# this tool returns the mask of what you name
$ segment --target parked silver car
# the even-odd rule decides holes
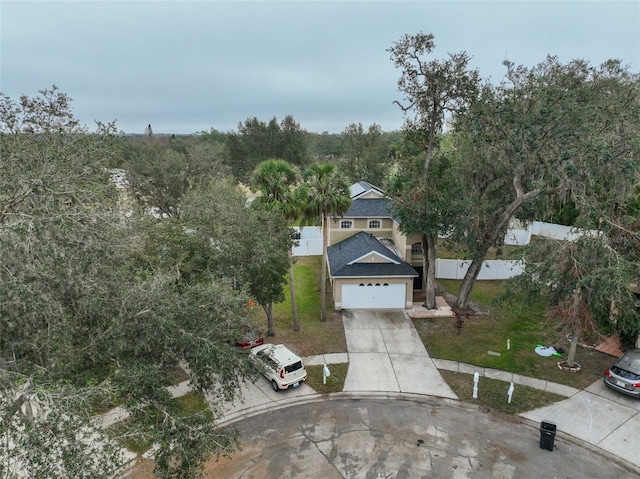
[[[633,397],[640,397],[640,348],[626,353],[615,362],[604,374],[604,383],[607,387]]]

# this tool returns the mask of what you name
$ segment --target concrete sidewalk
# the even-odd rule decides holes
[[[566,399],[542,408],[522,413],[521,416],[538,422],[543,421],[550,421],[556,424],[558,430],[563,432],[610,453],[630,463],[640,471],[640,436],[638,432],[640,428],[640,400],[629,398],[607,388],[602,381],[597,381],[587,388]]]

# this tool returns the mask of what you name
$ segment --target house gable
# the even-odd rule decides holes
[[[382,198],[386,196],[383,191],[367,182],[361,181],[350,186],[350,195],[353,200],[357,199],[361,199]]]
[[[374,251],[371,251],[358,258],[346,264],[351,265],[358,263],[388,263],[399,264],[399,261],[391,258],[378,252]]]
[[[365,232],[359,232],[327,249],[331,277],[418,277],[417,271],[399,258],[372,235]]]

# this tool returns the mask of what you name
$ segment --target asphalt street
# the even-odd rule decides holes
[[[540,448],[540,433],[538,424],[523,418],[487,413],[475,406],[448,399],[425,396],[415,400],[351,399],[323,400],[291,406],[237,421],[232,426],[241,432],[242,450],[230,458],[207,464],[207,478],[247,479],[268,478],[293,479],[376,478],[491,478],[495,479],[538,478],[638,478],[637,474],[603,457],[597,449],[578,444],[565,435],[555,437],[553,451]]]

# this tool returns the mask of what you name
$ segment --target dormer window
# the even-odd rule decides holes
[[[353,221],[351,220],[341,220],[340,225],[340,229],[352,229],[353,227]]]
[[[381,221],[376,219],[374,220],[369,220],[368,224],[368,228],[371,229],[380,229],[381,227]]]

